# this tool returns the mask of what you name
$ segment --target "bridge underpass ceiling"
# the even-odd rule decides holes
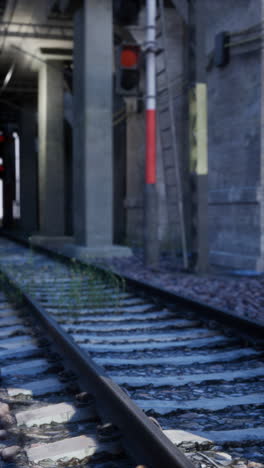
[[[48,0],[43,1],[33,0],[0,0],[0,100],[2,105],[4,100],[19,106],[25,103],[36,103],[37,91],[37,71],[42,61],[47,59],[62,60],[69,64],[72,60],[73,39],[72,16],[61,8],[63,4],[70,4],[71,0],[64,1]],[[115,26],[115,36],[127,40],[132,39],[131,32],[125,28]],[[15,68],[10,82],[3,92],[2,88],[6,75],[14,63]],[[186,6],[187,0],[171,0],[177,9],[184,8],[181,14],[186,14]],[[74,7],[78,4],[78,0],[74,0]],[[139,39],[134,36],[134,40]]]
[[[31,0],[0,0],[0,98],[1,106],[10,103],[10,108],[28,103],[36,104],[37,92],[37,72],[41,63],[47,59],[64,61],[69,64],[72,60],[73,38],[73,31],[71,18],[55,9],[50,9],[50,2],[47,0],[43,1]],[[14,64],[14,69],[10,80],[7,86],[3,90],[3,84],[8,73]]]

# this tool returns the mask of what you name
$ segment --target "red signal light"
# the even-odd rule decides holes
[[[140,49],[136,46],[124,46],[121,52],[120,61],[121,66],[125,68],[134,68],[138,66],[139,60]]]
[[[5,135],[1,134],[0,135],[0,143],[7,141],[6,140],[6,139]]]
[[[141,51],[141,47],[134,43],[125,43],[120,46],[119,49],[118,67],[116,69],[116,94],[124,96],[138,96],[139,94],[140,73]]]

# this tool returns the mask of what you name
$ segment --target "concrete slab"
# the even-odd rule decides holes
[[[72,241],[73,239],[69,237],[51,237],[34,235],[30,237],[30,242],[34,245],[43,246],[67,255],[68,256],[77,259],[84,260],[93,258],[108,257],[128,257],[132,256],[132,250],[128,247],[116,245],[109,245],[94,247],[86,247],[75,245]]]
[[[143,350],[166,349],[182,347],[186,347],[196,349],[206,347],[213,347],[217,344],[226,345],[230,344],[230,340],[223,337],[210,337],[205,339],[190,340],[174,341],[169,341],[165,343],[159,342],[145,342],[141,343],[121,344],[82,344],[80,345],[82,349],[92,352],[108,353],[109,352],[132,352],[136,350]],[[102,358],[97,358],[99,359],[95,359],[99,364]],[[138,361],[140,366],[142,361]]]
[[[74,239],[70,236],[57,236],[33,235],[28,238],[29,242],[33,245],[39,246],[43,246],[49,248],[57,248],[64,245],[65,244],[71,243]]]
[[[154,357],[138,359],[133,359],[125,358],[127,359],[117,358],[99,358],[98,361],[103,365],[112,364],[113,366],[132,365],[130,366],[153,365],[162,365],[189,366],[198,363],[202,364],[204,363],[231,362],[237,359],[255,356],[258,358],[262,353],[249,348],[244,349],[231,351],[229,352],[218,352],[210,354],[204,355],[194,354],[187,356],[180,356],[176,357],[172,356],[168,356],[155,358]]]
[[[24,411],[16,413],[16,418],[18,426],[23,425],[30,427],[34,425],[40,426],[44,424],[50,424],[54,422],[58,423],[75,422],[93,419],[95,415],[95,407],[85,407],[78,408],[70,403],[59,403],[38,408],[31,410]]]
[[[209,439],[193,433],[181,430],[175,430],[171,429],[173,430],[164,430],[163,432],[170,440],[173,444],[178,445],[183,442],[193,442],[193,443],[197,442],[200,444],[207,442],[211,442],[211,440]]]
[[[20,318],[13,316],[9,316],[11,317],[0,318],[0,327],[4,327],[9,326],[18,325],[22,324],[22,320]]]
[[[126,323],[125,324],[121,323],[109,325],[101,324],[95,323],[97,324],[86,325],[82,324],[72,325],[61,325],[67,332],[70,328],[73,332],[77,332],[78,330],[87,331],[107,332],[108,331],[120,331],[137,330],[152,329],[150,330],[169,328],[182,328],[186,327],[197,326],[199,322],[184,320],[172,320],[168,321],[164,320],[164,321],[146,323],[142,322]]]
[[[116,303],[123,304],[125,300],[131,300],[131,294],[124,292],[118,292],[115,290],[111,291],[103,290],[97,291],[91,290],[84,290],[77,285],[76,284],[76,288],[73,284],[69,290],[65,290],[63,286],[61,288],[59,293],[51,291],[49,292],[44,292],[38,291],[34,292],[35,296],[40,298],[43,302],[46,302],[48,306],[52,307],[56,306],[55,301],[59,301],[58,308],[65,308],[65,302],[67,305],[75,300],[72,293],[84,293],[83,299],[89,308],[95,308],[105,306],[105,307],[110,306],[109,307],[113,306],[113,300],[115,305]],[[134,306],[139,306],[138,301]],[[125,307],[129,307],[130,303],[129,305],[124,304]],[[142,301],[143,306],[146,302]],[[133,307],[133,304],[130,306]]]
[[[46,276],[44,281],[37,279],[30,285],[30,290],[40,290],[46,292],[50,292],[54,290],[53,286],[55,282],[47,277]],[[96,289],[101,290],[109,289],[109,286],[107,289],[106,282],[89,280],[89,277],[87,277],[84,282],[83,277],[80,282],[78,279],[78,284],[81,283],[82,287],[88,288],[91,286]],[[76,278],[72,278],[68,276],[69,277],[61,277],[56,279],[56,283],[62,286],[66,289],[71,289],[72,285],[76,282]],[[74,264],[71,265],[74,266]]]
[[[43,290],[50,288],[50,290],[53,290],[54,283],[54,279],[52,277],[52,279],[46,276],[45,278],[38,279],[37,277],[34,281],[34,283],[29,284],[29,290],[34,290],[34,289],[38,290],[45,289]],[[65,285],[69,285],[73,282],[72,281],[70,277],[57,277],[56,280],[56,284]],[[28,280],[24,281],[28,283]]]
[[[95,280],[93,275],[94,271],[89,269],[90,265],[88,263],[87,267],[88,267],[87,271],[92,273],[92,276],[88,276],[84,277],[77,273],[73,274],[75,276],[69,275],[69,270],[65,268],[65,271],[60,270],[63,276],[57,277],[58,281],[66,290],[71,288],[73,284],[77,284],[81,286],[85,290],[93,289],[96,291],[103,291],[116,292],[117,288],[117,284],[121,284],[113,281],[114,277],[114,272],[110,277],[107,283],[107,277],[104,281],[102,280]],[[39,284],[41,290],[52,290],[52,283],[45,280],[45,283]],[[73,271],[76,266],[73,261],[71,264]],[[131,296],[135,297],[135,294],[130,293]],[[31,285],[34,287],[34,284]],[[67,276],[65,277],[65,273]]]
[[[104,306],[105,307],[113,307],[116,303],[121,305],[123,307],[134,306],[142,304],[145,304],[145,301],[136,299],[131,299],[131,295],[127,293],[104,294],[104,292],[97,292],[86,290],[88,291],[84,291],[85,298],[83,300],[87,309],[93,307],[95,308]],[[66,291],[62,288],[60,292],[55,294],[51,291],[48,293],[34,292],[35,297],[40,298],[41,301],[48,304],[52,307],[56,301],[60,301],[58,305],[63,307],[63,304],[67,304],[73,300],[72,295],[74,290]],[[83,293],[83,290],[80,292]],[[52,297],[52,301],[50,300]]]
[[[112,352],[115,353],[129,352],[138,351],[142,351],[146,349],[165,349],[182,348],[186,346],[189,348],[197,349],[205,347],[210,348],[214,347],[217,344],[226,345],[230,344],[229,340],[224,337],[220,337],[216,336],[216,337],[195,340],[169,341],[166,343],[152,341],[151,343],[147,343],[115,344],[94,344],[88,343],[80,344],[81,348],[91,352],[106,353]],[[103,365],[109,364],[110,365],[121,365],[119,364],[115,364],[118,360],[117,359],[113,360],[112,357],[107,363],[107,359],[101,358],[95,358],[96,362]],[[141,366],[141,358],[132,365]],[[126,365],[128,361],[124,360]]]
[[[251,378],[264,377],[264,368],[262,367],[260,368],[252,369],[235,371],[231,371],[212,373],[201,374],[197,374],[169,377],[170,376],[160,377],[150,377],[120,376],[112,376],[113,380],[120,385],[126,384],[132,387],[143,387],[147,385],[151,385],[155,387],[168,386],[179,386],[188,384],[192,383],[197,384],[204,382],[213,381],[221,382],[222,381],[232,381],[238,379],[246,380]]]
[[[76,342],[80,342],[87,341],[98,343],[98,342],[109,343],[134,342],[132,343],[147,342],[161,342],[174,341],[178,339],[196,339],[202,337],[208,337],[217,335],[215,331],[199,328],[189,330],[174,330],[172,334],[166,333],[162,333],[158,334],[152,333],[143,333],[118,335],[116,334],[111,336],[86,334],[78,333],[72,333],[71,335]]]
[[[133,255],[132,251],[129,247],[116,245],[109,245],[94,247],[85,247],[79,246],[72,244],[68,244],[63,246],[63,249],[59,251],[71,257],[82,260],[88,260],[92,258],[97,258],[120,257],[129,257]]]
[[[3,340],[2,339],[0,344],[1,348],[9,349],[16,348],[18,349],[18,355],[19,353],[19,348],[22,346],[32,344],[32,345],[36,343],[36,341],[29,335],[25,335],[21,336],[10,338]]]
[[[2,318],[13,317],[14,315],[14,308],[10,305],[12,304],[8,304],[6,307],[2,308],[0,308],[0,318]]]
[[[109,300],[102,299],[101,301],[90,303],[83,298],[78,304],[78,299],[74,299],[71,297],[67,297],[63,296],[61,299],[57,298],[50,297],[48,301],[42,298],[35,297],[41,304],[45,309],[49,310],[56,315],[63,315],[67,314],[72,313],[72,310],[81,315],[86,314],[107,314],[109,310],[109,312],[123,312],[125,308],[122,304],[119,299],[111,298]]]
[[[26,335],[29,331],[30,330],[22,325],[15,325],[13,326],[1,327],[0,330],[0,338],[5,337],[7,337],[15,333],[20,332],[18,333],[23,333]]]
[[[122,306],[133,306],[140,305],[145,303],[145,300],[138,297],[131,297],[129,298],[123,298],[121,302]]]
[[[117,453],[116,444],[99,444],[96,439],[96,435],[90,437],[82,435],[82,436],[47,444],[37,444],[26,450],[27,455],[30,462],[36,463],[42,460],[49,459],[55,462],[61,459],[65,461],[75,458],[80,460],[100,452],[106,452]]]
[[[0,347],[0,360],[15,359],[20,358],[33,357],[40,354],[40,350],[37,346],[31,345],[29,343],[28,347],[27,345],[20,347],[12,349],[4,349]]]
[[[78,322],[94,322],[98,323],[103,322],[110,322],[108,323],[119,321],[117,322],[121,322],[130,321],[128,322],[146,321],[146,318],[151,320],[171,318],[176,316],[172,313],[165,311],[158,312],[148,313],[147,318],[145,314],[136,314],[136,316],[133,314],[115,314],[103,315],[99,317],[97,316],[92,316],[87,312],[87,316],[78,316],[78,312],[75,317],[67,316],[67,323],[78,320]],[[52,312],[49,308],[46,310]],[[58,318],[59,323],[61,318]]]
[[[73,307],[76,314],[84,315],[87,314],[93,314],[95,315],[117,313],[131,313],[135,314],[144,312],[146,313],[154,306],[151,304],[140,306],[125,307],[118,303],[115,307],[107,307],[107,304],[105,307],[91,308],[87,307],[80,308],[76,308],[74,303],[72,307]],[[48,306],[47,310],[51,310],[54,315],[59,315],[67,313],[71,313],[70,309],[69,311],[70,303],[67,309],[66,305],[64,308],[59,308],[55,305],[51,303],[49,305],[43,302],[44,307]],[[50,306],[53,305],[53,307]]]
[[[50,393],[56,393],[61,391],[65,388],[64,384],[59,381],[56,377],[26,383],[21,387],[11,388],[7,388],[8,395],[12,397],[20,394],[33,396],[37,396],[44,395]]]
[[[2,377],[8,376],[25,375],[32,375],[38,374],[47,370],[51,365],[49,362],[44,359],[35,359],[33,360],[26,360],[28,361],[22,363],[18,363],[7,366],[1,368],[0,371]]]
[[[229,396],[229,395],[218,398],[214,398],[208,399],[204,398],[200,398],[196,400],[179,401],[147,400],[135,400],[135,403],[140,407],[146,411],[149,410],[153,410],[157,414],[163,415],[168,414],[174,412],[178,410],[198,410],[215,411],[224,409],[232,406],[251,405],[264,405],[264,394],[260,393],[252,393],[254,394],[235,397]]]

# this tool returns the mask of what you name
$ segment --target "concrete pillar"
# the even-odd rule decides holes
[[[63,66],[61,62],[52,61],[48,61],[40,66],[39,75],[38,127],[39,149],[39,211],[40,233],[46,236],[63,236],[65,228],[64,174],[63,127]]]
[[[23,109],[20,114],[20,130],[19,134],[20,138],[20,202],[21,212],[20,227],[25,233],[30,234],[38,230],[38,182],[37,178],[38,170],[36,146],[36,114],[33,108],[31,109]]]
[[[112,84],[113,62],[112,0],[84,0],[82,8],[75,13],[74,59],[74,231],[76,244],[92,248],[111,245],[113,237],[113,179],[112,134]]]

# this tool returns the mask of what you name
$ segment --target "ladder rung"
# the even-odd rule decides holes
[[[169,110],[169,106],[167,105],[162,108],[158,110],[160,111],[158,112],[163,113],[167,111],[165,110]]]
[[[161,88],[163,89],[157,91],[157,94],[160,95],[164,93],[166,90],[168,93],[168,89],[166,86],[165,88]]]
[[[156,71],[156,75],[157,77],[163,74],[164,72],[165,74],[166,68],[163,68],[157,72]]]
[[[168,150],[172,149],[172,145],[169,145],[165,146],[162,148],[164,151],[168,151]]]
[[[160,131],[165,132],[171,129],[171,128],[172,127],[168,126],[160,129],[162,130]]]

